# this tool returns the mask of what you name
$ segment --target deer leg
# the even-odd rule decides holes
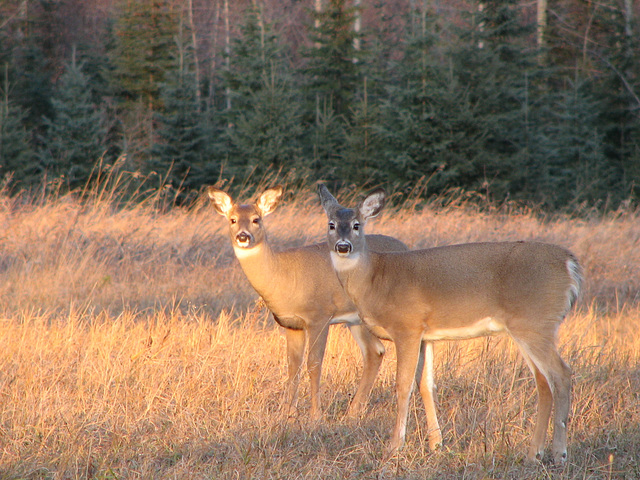
[[[287,328],[284,329],[287,342],[288,375],[287,388],[287,415],[292,415],[295,411],[297,404],[298,390],[305,345],[305,331]]]
[[[433,342],[422,341],[416,378],[424,405],[427,418],[428,440],[430,450],[433,451],[442,446],[442,436],[441,431],[437,417],[434,394],[435,386],[433,370]]]
[[[553,394],[550,386],[546,378],[536,365],[532,370],[536,381],[538,396],[538,411],[532,440],[528,457],[531,461],[542,460],[544,455],[544,448],[547,430],[552,410],[553,400]]]
[[[360,416],[364,409],[380,367],[385,352],[385,348],[378,338],[373,335],[365,325],[349,325],[350,331],[357,343],[361,351],[363,358],[363,373],[356,393],[347,412],[347,417],[354,418]]]
[[[313,421],[318,420],[321,416],[320,385],[322,365],[326,347],[329,326],[327,322],[323,322],[319,325],[309,329],[309,349],[307,363],[307,367],[310,378],[311,408],[310,416]]]
[[[404,445],[410,398],[412,392],[420,350],[421,340],[419,335],[404,335],[400,336],[392,335],[396,346],[397,358],[396,392],[397,396],[397,413],[396,422],[387,452],[388,457],[392,455]]]
[[[571,379],[572,373],[570,368],[562,359],[559,354],[555,351],[556,367],[552,373],[554,380],[554,406],[555,408],[552,450],[554,461],[557,465],[564,465],[567,459],[567,424],[569,419],[571,404]]]
[[[555,407],[552,451],[555,464],[565,464],[567,457],[567,425],[570,408],[571,384],[571,370],[562,359],[555,348],[555,339],[551,338],[546,342],[538,342],[536,347],[529,346],[519,342],[523,354],[535,377],[538,391],[538,414],[528,458],[532,460],[539,460],[543,459],[545,438],[553,406]]]

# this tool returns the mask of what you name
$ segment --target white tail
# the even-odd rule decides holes
[[[385,193],[380,188],[368,195],[355,210],[342,207],[323,185],[318,185],[320,198],[328,217],[328,241],[333,265],[344,288],[355,304],[363,321],[374,329],[381,328],[395,341],[397,354],[397,417],[389,449],[391,454],[403,445],[412,384],[421,346],[426,341],[463,339],[506,332],[516,341],[535,378],[538,391],[538,415],[529,454],[530,459],[542,459],[546,433],[553,405],[555,409],[552,452],[556,463],[565,463],[567,455],[566,446],[567,424],[570,408],[571,371],[557,351],[556,340],[558,328],[578,296],[582,279],[582,269],[572,253],[558,246],[528,242],[474,243],[398,253],[377,253],[370,251],[364,232],[365,221],[378,214],[384,205]],[[423,377],[420,387],[427,414],[430,446],[442,439],[434,406],[432,386]]]
[[[359,414],[365,405],[385,351],[380,341],[363,325],[357,316],[355,307],[343,291],[332,268],[327,245],[323,243],[276,252],[269,245],[262,218],[274,211],[282,198],[283,188],[279,186],[265,190],[254,204],[236,204],[226,192],[209,187],[208,193],[218,213],[227,218],[229,225],[229,236],[236,256],[251,285],[263,299],[276,320],[285,330],[287,341],[288,375],[288,409],[295,409],[300,371],[306,342],[308,346],[307,368],[310,376],[311,404],[311,417],[317,419],[322,414],[319,395],[321,370],[330,324],[347,323],[362,352],[364,360],[363,374],[356,394],[349,408],[349,415],[354,416]],[[398,251],[408,249],[403,243],[390,237],[375,235],[369,239],[372,248],[382,251]]]

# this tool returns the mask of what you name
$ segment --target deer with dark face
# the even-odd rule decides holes
[[[207,192],[217,212],[228,220],[229,238],[236,256],[248,280],[264,301],[276,320],[284,329],[287,341],[288,375],[288,409],[295,409],[301,368],[306,344],[308,348],[307,367],[310,378],[311,412],[312,420],[321,417],[321,404],[319,395],[322,364],[330,325],[346,323],[362,352],[364,363],[362,378],[349,408],[349,416],[356,416],[361,413],[366,403],[381,363],[385,350],[382,344],[358,318],[355,307],[341,287],[331,265],[328,247],[325,243],[277,251],[272,248],[268,240],[263,218],[275,210],[282,198],[283,188],[279,186],[265,190],[254,204],[236,204],[229,195],[223,191],[210,187]],[[382,251],[399,251],[408,249],[403,243],[391,237],[375,235],[369,239],[372,248]]]
[[[319,185],[319,195],[328,219],[327,241],[333,267],[344,289],[355,305],[361,320],[373,330],[381,329],[395,342],[397,356],[397,416],[388,451],[391,455],[404,444],[410,395],[421,350],[432,341],[464,339],[506,333],[515,341],[535,377],[538,393],[538,414],[528,458],[542,459],[551,410],[555,408],[552,450],[554,461],[562,465],[567,459],[567,424],[570,408],[571,370],[559,355],[556,345],[557,330],[578,297],[582,280],[582,270],[573,253],[559,246],[532,242],[473,243],[402,252],[374,252],[365,233],[366,220],[378,215],[385,203],[384,189],[373,190],[354,210],[341,206],[324,185]],[[426,409],[430,445],[437,444],[442,438],[437,420],[432,388],[428,381],[422,381],[420,389]]]

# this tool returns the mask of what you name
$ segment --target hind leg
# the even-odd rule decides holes
[[[358,389],[348,410],[347,416],[350,418],[358,417],[364,410],[372,388],[379,370],[385,351],[384,347],[378,338],[373,335],[365,325],[360,324],[348,326],[361,351],[364,363],[362,377],[359,384]]]
[[[520,339],[516,339],[527,362],[534,375],[538,391],[538,414],[528,457],[532,460],[540,460],[543,456],[545,439],[552,408],[555,408],[552,451],[555,464],[565,464],[567,457],[567,425],[570,408],[571,384],[571,370],[561,358],[555,346],[555,339],[551,338],[541,342],[539,338],[537,343],[527,343]]]
[[[435,404],[435,386],[433,368],[433,342],[422,341],[421,345],[421,349],[416,377],[425,408],[427,419],[428,438],[429,448],[433,451],[442,446],[442,435],[437,416]]]
[[[558,367],[556,371],[557,378],[555,380],[556,388],[554,398],[555,404],[554,427],[552,450],[554,462],[559,465],[563,465],[567,459],[567,424],[569,419],[571,404],[571,379],[572,373],[569,367],[558,354],[556,360]]]

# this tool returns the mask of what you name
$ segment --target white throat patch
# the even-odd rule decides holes
[[[337,252],[331,251],[330,253],[333,266],[336,271],[347,271],[352,269],[356,267],[360,259],[360,253],[352,254],[345,256],[340,256]]]
[[[234,252],[237,258],[240,260],[260,254],[262,251],[262,246],[258,245],[252,248],[244,248],[238,247],[234,245]]]

